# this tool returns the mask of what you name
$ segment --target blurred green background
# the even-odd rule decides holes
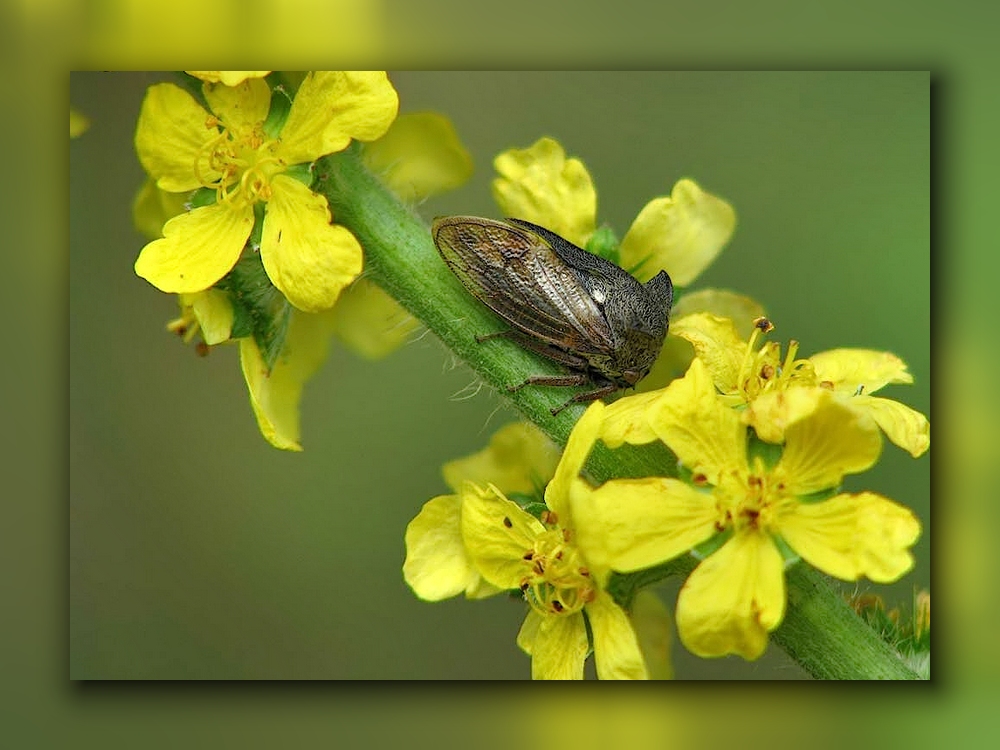
[[[259,437],[233,347],[219,347],[202,360],[163,328],[177,312],[176,301],[135,276],[131,266],[145,241],[132,226],[130,205],[144,177],[131,147],[136,117],[146,86],[169,77],[161,74],[75,73],[70,78],[70,102],[94,121],[90,131],[70,144],[69,666],[71,678],[287,678],[292,679],[527,678],[530,664],[514,643],[524,608],[505,599],[420,603],[402,581],[403,530],[425,501],[445,491],[440,464],[480,449],[497,428],[516,417],[493,392],[459,397],[475,379],[429,334],[378,363],[365,362],[338,346],[303,396],[303,454],[280,453]],[[390,72],[404,111],[436,110],[450,116],[477,166],[468,185],[419,206],[423,218],[452,213],[499,216],[489,192],[494,154],[551,135],[588,166],[598,190],[598,218],[623,234],[643,204],[686,176],[734,204],[739,221],[733,242],[696,284],[733,288],[761,300],[778,328],[771,337],[798,340],[804,355],[841,345],[891,350],[908,362],[916,383],[883,391],[930,416],[930,82],[928,73]],[[896,604],[930,583],[930,458],[915,460],[888,442],[877,468],[848,482],[848,489],[873,489],[912,507],[924,523],[914,572],[890,587],[861,584]],[[787,679],[805,675],[773,644],[760,662],[697,659],[674,647],[678,678]],[[671,608],[677,584],[661,590]]]

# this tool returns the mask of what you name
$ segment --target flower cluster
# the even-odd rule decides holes
[[[544,494],[544,506],[518,505],[493,484],[482,486],[466,481],[458,493],[431,500],[407,529],[404,577],[421,599],[436,600],[463,593],[474,599],[508,589],[519,589],[531,609],[517,642],[531,656],[535,678],[580,678],[588,646],[583,619],[588,620],[599,677],[646,677],[645,664],[628,617],[607,589],[610,574],[645,570],[691,552],[701,561],[679,592],[675,619],[682,643],[695,654],[707,657],[734,654],[754,660],[764,652],[769,633],[781,623],[785,610],[784,569],[800,560],[843,580],[895,581],[914,565],[909,549],[919,536],[920,524],[910,510],[874,492],[845,493],[838,490],[845,475],[868,470],[880,456],[882,437],[874,421],[824,388],[816,391],[812,410],[800,413],[786,425],[782,446],[763,443],[716,390],[706,365],[696,357],[687,374],[670,385],[643,412],[644,426],[623,431],[622,410],[637,411],[629,399],[647,401],[646,394],[624,398],[611,407],[595,402],[577,423]],[[594,487],[579,475],[596,439],[619,446],[624,432],[632,442],[662,441],[677,457],[681,476],[616,479]]]
[[[536,427],[520,424],[502,429],[483,452],[444,466],[450,493],[430,499],[406,529],[405,580],[420,599],[436,601],[462,594],[474,600],[505,592],[524,601],[527,614],[516,639],[537,679],[581,679],[590,653],[599,678],[638,679],[669,675],[669,630],[675,625],[683,646],[699,656],[758,658],[786,614],[785,570],[801,561],[842,580],[895,581],[911,569],[921,523],[911,511],[879,493],[843,491],[844,478],[870,469],[881,455],[884,436],[917,458],[929,449],[929,421],[917,411],[875,393],[887,385],[913,382],[905,363],[892,353],[863,349],[837,349],[800,358],[799,344],[764,341],[773,326],[758,302],[732,291],[688,288],[730,241],[737,221],[729,203],[685,178],[641,209],[621,241],[597,220],[597,194],[587,168],[549,137],[525,149],[510,149],[495,158],[494,195],[504,214],[538,224],[648,280],[666,269],[679,292],[661,357],[636,392],[608,406],[595,401],[576,423],[561,453]],[[322,363],[333,335],[366,357],[382,357],[406,340],[417,324],[397,302],[362,276],[365,252],[357,237],[333,215],[314,168],[356,155],[405,203],[457,186],[471,174],[471,162],[446,118],[428,112],[397,117],[398,97],[384,72],[191,71],[183,86],[165,82],[149,87],[134,136],[137,154],[149,178],[133,204],[136,226],[150,238],[135,262],[136,273],[162,292],[176,294],[181,313],[167,327],[206,354],[215,345],[236,341],[252,407],[263,436],[279,449],[300,450],[299,404],[304,385]],[[596,482],[584,470],[598,440],[611,449],[659,442],[674,459],[642,475]],[[679,592],[673,621],[647,588],[665,564],[685,558],[691,572]],[[929,595],[915,620],[913,641],[927,642]],[[71,137],[86,123],[71,110]]]
[[[177,292],[182,315],[167,326],[188,341],[201,334],[200,350],[231,340],[239,340],[242,368],[262,435],[277,448],[300,450],[299,403],[304,385],[325,359],[332,334],[366,358],[383,357],[408,339],[417,324],[390,296],[362,277],[363,249],[349,229],[334,222],[325,197],[313,189],[313,164],[320,157],[344,150],[353,142],[365,142],[364,161],[400,196],[410,201],[460,184],[471,174],[471,161],[446,118],[429,112],[397,116],[398,96],[384,72],[312,72],[304,75],[249,71],[190,71],[191,91],[169,82],[150,86],[143,103],[134,139],[138,157],[150,177],[133,204],[136,226],[153,240],[143,248],[135,264],[136,273],[164,292]]]
[[[881,454],[883,434],[916,457],[929,447],[929,423],[923,415],[895,401],[870,395],[887,384],[913,382],[904,362],[890,353],[843,348],[798,359],[798,342],[791,342],[783,358],[778,343],[760,343],[773,326],[756,303],[737,294],[708,290],[687,296],[671,324],[673,368],[690,363],[683,376],[662,387],[624,397],[610,406],[594,402],[575,426],[540,504],[514,487],[489,483],[492,477],[517,476],[523,457],[508,451],[504,465],[481,461],[454,493],[431,500],[407,529],[404,577],[419,597],[432,601],[462,593],[474,599],[504,590],[518,590],[530,609],[517,643],[530,655],[535,678],[581,678],[588,649],[593,651],[599,677],[643,678],[652,671],[634,617],[638,599],[617,595],[612,576],[646,571],[690,553],[699,562],[679,591],[675,624],[683,644],[697,656],[759,658],[786,610],[784,569],[801,561],[842,580],[895,581],[914,566],[910,549],[920,535],[920,523],[910,510],[874,492],[843,492],[842,479],[873,467]],[[729,205],[685,180],[644,208],[619,247],[595,227],[596,194],[585,168],[548,138],[526,150],[505,152],[497,158],[494,192],[505,213],[539,223],[647,278],[665,266],[680,285],[689,284],[726,244],[736,221]],[[598,438],[612,448],[660,441],[676,458],[676,466],[663,466],[664,475],[612,480],[596,486],[581,475],[588,455]]]
[[[914,565],[908,550],[919,536],[920,524],[909,510],[875,493],[840,493],[842,477],[871,468],[881,453],[881,435],[874,421],[827,389],[813,391],[811,408],[803,408],[785,423],[782,447],[760,441],[742,418],[717,392],[707,365],[697,357],[686,375],[649,400],[646,394],[625,398],[609,408],[601,435],[611,446],[660,440],[677,456],[682,478],[651,478],[609,481],[587,498],[586,505],[575,510],[587,529],[604,529],[581,541],[597,561],[623,573],[645,568],[692,550],[703,559],[684,585],[677,602],[677,623],[682,642],[693,652],[706,657],[735,653],[752,660],[763,653],[769,632],[781,622],[785,606],[783,568],[801,558],[818,569],[845,580],[895,581]],[[646,402],[639,408],[629,400],[634,398]]]
[[[407,583],[421,599],[436,601],[463,593],[470,598],[480,598],[508,590],[518,590],[528,605],[528,613],[516,642],[532,659],[532,676],[536,679],[582,679],[585,660],[591,648],[588,638],[589,624],[597,673],[602,679],[642,679],[648,675],[638,639],[627,615],[606,590],[610,569],[596,565],[576,539],[580,529],[573,514],[573,505],[591,489],[578,475],[598,435],[603,407],[598,402],[580,419],[544,491],[544,503],[529,503],[532,514],[491,483],[482,486],[465,479],[457,493],[431,499],[409,525],[406,534],[407,557],[403,569]],[[537,483],[539,462],[547,459],[522,444],[545,440],[529,431],[520,436],[522,447],[504,457],[498,448],[513,435],[498,434],[487,466],[478,459],[473,468],[507,479],[509,488],[524,487],[526,477]]]

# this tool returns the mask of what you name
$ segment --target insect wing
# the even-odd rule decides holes
[[[433,239],[442,257],[466,288],[477,298],[512,326],[559,347],[580,354],[600,354],[615,351],[615,337],[602,312],[581,282],[579,276],[542,236],[526,227],[474,217],[447,217],[436,220],[432,228]]]

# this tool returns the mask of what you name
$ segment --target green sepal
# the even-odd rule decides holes
[[[818,503],[830,499],[841,492],[842,487],[840,485],[833,487],[824,489],[804,495],[797,496],[797,500],[804,504]]]
[[[612,572],[607,581],[606,589],[618,605],[627,611],[631,611],[632,603],[638,592],[642,589],[674,576],[687,576],[695,566],[691,555],[682,555],[672,560],[643,570],[630,573]]]
[[[784,564],[784,568],[787,569],[801,560],[800,555],[793,549],[788,544],[780,535],[771,535],[771,538],[782,556]]]
[[[288,167],[282,174],[297,180],[308,187],[311,186],[314,178],[312,164],[299,164]]]
[[[718,550],[732,537],[734,532],[732,528],[728,528],[723,531],[716,534],[704,542],[697,545],[691,549],[691,554],[700,561],[705,559]]]
[[[522,506],[524,510],[537,519],[540,520],[543,513],[549,510],[548,506],[543,502],[538,502],[533,500]]]
[[[764,467],[769,470],[776,466],[781,457],[783,450],[783,445],[768,443],[758,438],[753,428],[748,428],[747,455],[750,466],[754,465],[756,459],[760,459],[763,463]]]
[[[255,220],[248,241],[248,247],[255,252],[259,253],[261,242],[264,217],[265,208],[263,202],[258,202],[253,205]]]
[[[210,110],[204,95],[203,86],[205,82],[198,78],[183,71],[175,71],[175,81],[184,89],[206,110]]]
[[[291,305],[280,291],[272,285],[264,269],[258,253],[251,249],[245,251],[236,265],[216,286],[229,292],[234,311],[233,339],[252,334],[267,368],[272,368],[284,345],[291,312]]]
[[[619,266],[620,259],[619,246],[619,242],[613,230],[609,227],[605,225],[595,230],[586,245],[586,250]]]
[[[192,210],[198,208],[215,204],[217,201],[217,191],[213,188],[202,187],[195,190],[190,196],[188,200]]]
[[[263,129],[268,138],[278,138],[287,119],[291,106],[292,100],[283,86],[273,84],[269,112],[263,124]],[[274,79],[269,75],[266,80],[271,83]]]

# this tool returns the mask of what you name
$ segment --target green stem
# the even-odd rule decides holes
[[[904,663],[900,655],[856,614],[824,575],[804,563],[799,563],[787,571],[788,606],[782,623],[772,635],[773,640],[816,679],[918,680],[923,678]]]
[[[507,396],[516,408],[563,446],[584,407],[574,404],[555,417],[549,412],[567,399],[567,389],[527,388],[509,394],[506,387],[522,382],[528,375],[561,373],[557,366],[502,338],[478,344],[475,336],[503,329],[503,324],[468,293],[446,267],[434,247],[426,224],[409,210],[363,166],[357,146],[344,152],[328,156],[317,162],[317,190],[327,197],[335,221],[350,229],[365,248],[366,275],[395,298],[430,329],[486,382]],[[783,623],[774,634],[775,640],[812,675],[826,679],[919,679],[913,671],[858,617],[820,575],[800,563],[787,573],[789,605]],[[674,459],[662,444],[612,451],[598,443],[588,462],[588,471],[599,481],[625,476],[660,476],[674,474]],[[660,565],[663,576],[678,568]]]

